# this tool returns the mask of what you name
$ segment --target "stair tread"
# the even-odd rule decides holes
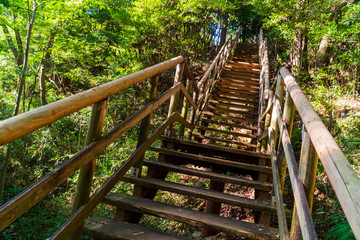
[[[230,144],[241,145],[239,146],[244,146],[252,148],[256,148],[258,146],[255,144],[251,144],[251,143],[235,141],[226,139],[221,139],[213,137],[207,136],[205,136],[201,134],[198,131],[197,136],[198,137],[204,139],[208,139],[210,140],[222,142]]]
[[[212,157],[205,156],[194,154],[177,151],[168,149],[151,147],[150,146],[149,150],[161,153],[167,155],[184,158],[199,161],[205,162],[232,167],[249,170],[267,173],[272,173],[272,171],[271,167],[264,166],[260,166],[253,164],[244,163],[235,161]]]
[[[211,214],[183,208],[165,204],[146,199],[119,193],[111,193],[104,198],[105,202],[125,209],[130,209],[137,212],[150,214],[161,217],[190,224],[199,227],[210,227],[216,230],[228,233],[233,235],[250,239],[276,238],[278,234],[278,230],[271,227],[267,227],[256,224],[239,221]]]
[[[219,114],[207,111],[203,111],[202,115],[207,115],[211,117],[214,117],[224,119],[231,120],[239,122],[245,122],[250,123],[257,124],[257,120],[255,119],[244,118],[234,117],[222,114]]]
[[[252,134],[239,133],[237,132],[223,130],[211,128],[200,126],[196,126],[196,128],[212,132],[222,133],[223,134],[232,135],[248,138],[257,139],[257,136],[256,136]]]
[[[146,227],[139,225],[132,224],[98,216],[95,216],[85,221],[84,229],[84,233],[97,239],[109,239],[113,240],[117,239],[126,240],[151,240],[155,239],[160,240],[185,240],[186,238],[150,229]]]
[[[148,188],[157,189],[161,190],[180,194],[199,198],[209,200],[241,207],[251,209],[262,212],[273,214],[277,213],[276,207],[271,206],[271,204],[260,200],[256,200],[228,194],[221,192],[209,190],[197,187],[170,182],[158,179],[145,177],[137,178],[127,177],[123,177],[122,181],[142,186]]]
[[[257,115],[259,114],[255,113],[252,111],[237,110],[226,108],[224,108],[216,107],[212,105],[208,105],[207,108],[214,111],[230,113],[235,114],[246,116],[255,117],[259,116]]]
[[[219,85],[218,84],[217,88],[222,91],[229,92],[235,92],[235,93],[251,95],[258,97],[259,96],[259,92],[249,91],[241,89],[238,89],[234,87],[230,88],[231,87],[226,87]]]
[[[241,129],[256,130],[257,130],[257,127],[251,125],[239,124],[229,122],[217,121],[209,119],[202,119],[202,121],[217,125],[224,126],[228,126]]]
[[[256,111],[259,109],[256,107],[247,106],[243,105],[237,104],[225,102],[222,102],[218,100],[211,98],[210,97],[209,102],[210,104],[214,104],[218,105],[225,106],[238,109],[243,109],[252,110],[252,112]]]
[[[253,86],[260,87],[260,83],[255,81],[248,81],[248,78],[235,78],[226,76],[222,76],[219,80],[219,81],[224,82],[222,81],[227,82],[233,84],[249,86]]]
[[[144,165],[156,169],[170,171],[198,177],[214,180],[222,182],[235,184],[254,188],[263,190],[272,191],[272,184],[268,182],[264,182],[260,181],[246,179],[234,176],[230,176],[218,173],[213,172],[209,172],[191,168],[181,166],[163,162],[144,161]]]
[[[268,154],[258,153],[250,151],[243,150],[225,147],[214,145],[204,144],[196,142],[183,140],[174,138],[172,138],[161,136],[160,139],[163,140],[176,143],[181,143],[181,144],[194,146],[200,148],[212,149],[215,150],[221,154],[221,152],[225,152],[234,154],[238,156],[238,158],[242,155],[246,157],[253,157],[258,158],[271,159],[271,155]]]

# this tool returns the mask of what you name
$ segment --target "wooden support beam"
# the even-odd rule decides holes
[[[96,163],[96,156],[94,156],[89,162],[80,169],[76,190],[73,202],[72,214],[81,206],[87,203],[90,195],[93,177],[95,169]],[[106,111],[107,100],[104,100],[94,104],[93,103],[91,116],[85,145],[88,145],[97,140],[101,137],[103,125],[105,117]],[[81,239],[82,227],[83,229],[83,222],[70,238],[72,240]]]
[[[151,111],[141,122],[140,129],[138,138],[137,147],[138,148],[147,140],[151,124],[152,117],[152,113]],[[152,101],[156,100],[157,87],[158,85],[159,75],[158,75],[149,79],[149,85],[148,83],[149,92],[146,100],[145,105]],[[132,169],[132,175],[136,177],[137,177],[141,176],[144,157],[145,156],[142,156]]]
[[[305,128],[303,128],[302,143],[301,153],[299,165],[299,176],[304,186],[305,193],[307,197],[307,200],[309,205],[310,213],[312,212],[313,200],[316,178],[316,173],[317,169],[318,157],[313,145]],[[302,240],[299,218],[296,208],[296,205],[294,205],[293,216],[291,228],[291,240]]]

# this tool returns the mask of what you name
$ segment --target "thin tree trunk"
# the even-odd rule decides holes
[[[29,22],[29,26],[27,36],[24,56],[22,70],[19,87],[17,95],[16,104],[13,116],[14,116],[18,115],[20,106],[22,92],[25,85],[25,77],[26,73],[29,54],[30,41],[32,29],[35,21],[37,7],[38,7],[36,4],[36,0],[33,0],[33,9],[31,21]],[[10,163],[11,153],[11,146],[12,145],[8,144],[3,168],[1,169],[0,178],[0,198],[2,198],[4,190],[5,185],[6,175],[7,169]]]
[[[228,25],[228,20],[229,14],[226,12],[224,15],[222,22],[221,33],[220,44],[220,48],[222,47],[226,40],[226,37]]]

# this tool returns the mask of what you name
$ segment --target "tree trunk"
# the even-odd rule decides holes
[[[227,13],[225,13],[223,17],[221,29],[220,46],[220,50],[221,48],[225,42],[226,41],[226,37],[228,25],[228,20],[229,14]]]
[[[26,73],[29,54],[30,41],[32,29],[35,21],[37,7],[38,7],[36,4],[36,0],[33,0],[33,8],[31,21],[29,22],[29,26],[27,36],[25,50],[22,67],[22,71],[20,79],[19,87],[17,95],[16,104],[13,116],[14,116],[18,115],[20,107],[21,97],[22,92],[25,85],[25,77]],[[0,199],[3,195],[3,193],[5,185],[7,166],[8,167],[10,163],[11,153],[11,146],[12,145],[8,144],[3,168],[1,169],[0,180]]]
[[[328,46],[331,40],[330,36],[329,38],[330,32],[328,32],[322,39],[319,46],[316,56],[315,67],[317,69],[319,69],[325,66],[326,62],[326,55],[328,48]]]

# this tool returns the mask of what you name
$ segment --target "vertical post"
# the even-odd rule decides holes
[[[303,184],[309,207],[311,214],[313,203],[313,194],[315,186],[318,157],[314,147],[306,130],[303,125],[302,144],[301,153],[299,165],[299,177]],[[295,204],[294,205],[293,216],[292,220],[291,229],[291,239],[298,240],[302,239],[301,229],[297,212]]]
[[[171,97],[168,114],[168,117],[174,112],[176,111],[179,97],[179,93],[177,93],[172,96]],[[182,81],[184,67],[184,63],[182,63],[177,65],[176,70],[174,81],[174,85]]]
[[[77,184],[72,211],[73,213],[81,206],[87,203],[90,194],[93,176],[95,168],[96,162],[96,157],[94,157],[89,163],[81,168],[80,171]],[[86,141],[86,145],[88,145],[101,137],[102,129],[105,117],[107,100],[102,100],[92,105],[92,112],[89,126]],[[73,240],[81,239],[83,223],[78,229],[74,231],[70,239]]]
[[[264,123],[264,130],[268,129],[270,126],[271,115],[270,114],[266,114],[265,120]],[[261,152],[267,152],[267,151],[268,141],[269,143],[268,139],[263,139],[261,143]],[[274,92],[273,90],[270,90],[268,105],[268,108],[272,103]]]
[[[181,115],[185,120],[187,117],[188,112],[188,108],[189,104],[186,98],[187,97],[184,97],[183,102],[182,110]],[[186,87],[187,92],[190,94],[191,94],[192,90],[192,80],[188,79]],[[184,136],[185,126],[182,124],[180,124],[179,135],[180,138],[183,138]]]
[[[141,124],[138,139],[137,148],[138,148],[147,140],[151,123],[152,117],[152,113],[151,113],[145,117],[141,122]],[[146,100],[145,105],[152,101],[154,101],[156,97],[157,87],[158,85],[159,75],[158,75],[151,77],[149,83],[149,93]],[[144,158],[144,156],[142,156],[134,165],[132,169],[132,176],[139,177],[141,176],[142,167]]]
[[[172,96],[171,96],[169,108],[168,115],[169,118],[171,114],[177,110],[177,108],[179,97],[179,92],[177,92],[177,93]],[[184,68],[184,63],[182,63],[177,65],[176,70],[174,81],[174,85],[182,81],[183,74]],[[169,136],[171,136],[172,128],[172,124],[169,128],[169,133],[168,131]],[[166,132],[165,133],[166,135]]]
[[[287,126],[290,138],[291,138],[292,134],[294,117],[295,113],[295,106],[290,95],[288,91],[286,93],[283,116],[283,121]],[[281,151],[281,155],[278,161],[277,165],[279,169],[280,179],[280,186],[283,193],[283,191],[286,175],[287,163],[286,165],[285,155],[283,151]],[[281,143],[280,146],[282,147]]]
[[[282,117],[277,115],[277,106],[276,101],[279,101],[281,107],[281,105],[283,100],[284,90],[284,82],[280,73],[279,73],[277,77],[277,81],[276,85],[275,96],[273,107],[273,110],[271,116],[270,128],[274,130],[274,142],[277,143],[278,130],[279,130],[278,122],[277,122],[279,117]]]

